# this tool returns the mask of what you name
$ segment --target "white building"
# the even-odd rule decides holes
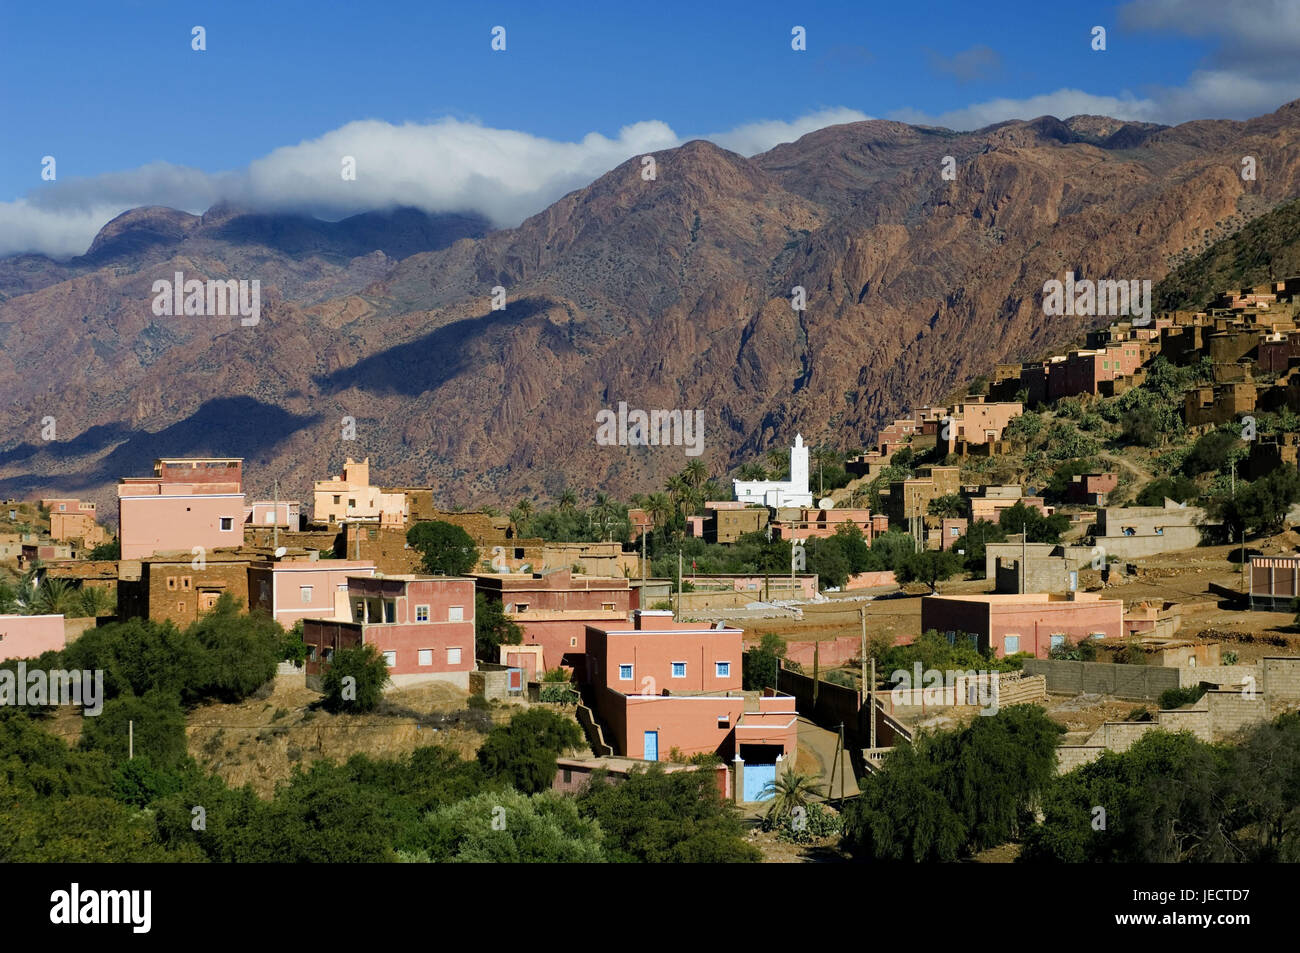
[[[812,507],[813,501],[809,486],[809,448],[803,444],[801,434],[796,436],[790,459],[790,477],[788,481],[733,481],[735,500],[743,502],[777,507],[786,506]]]

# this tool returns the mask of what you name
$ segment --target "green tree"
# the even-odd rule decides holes
[[[421,521],[412,526],[407,533],[407,543],[422,555],[421,572],[454,576],[463,575],[473,569],[478,560],[478,550],[473,540],[465,530],[459,526],[442,521]]]
[[[931,499],[926,509],[929,515],[942,518],[962,518],[966,516],[968,511],[967,499],[958,493],[951,493]]]
[[[776,688],[779,659],[786,652],[786,643],[782,638],[774,633],[768,632],[763,635],[759,644],[748,649],[742,658],[743,689],[749,691],[754,691],[766,688]]]
[[[502,602],[496,599],[490,599],[480,592],[475,595],[475,628],[476,654],[478,658],[492,662],[499,661],[498,645],[517,645],[522,643],[523,629],[506,614]]]
[[[229,593],[223,593],[212,610],[197,619],[186,631],[186,636],[196,641],[203,650],[201,667],[198,673],[199,692],[203,697],[238,703],[273,678],[283,653],[285,634],[281,626],[265,613],[241,614],[242,604]]]
[[[899,580],[904,582],[913,580],[926,583],[933,590],[938,581],[946,580],[960,573],[963,569],[964,559],[951,549],[946,551],[934,550],[924,550],[905,559],[900,569]]]
[[[341,649],[333,655],[322,679],[322,686],[325,696],[323,704],[328,711],[356,713],[374,711],[382,697],[383,690],[390,680],[386,661],[373,644],[367,644]]]
[[[96,546],[87,554],[86,558],[90,560],[120,560],[121,556],[120,545],[120,541],[115,538],[111,542],[101,543]]]
[[[573,720],[546,709],[533,708],[514,714],[507,725],[498,725],[488,734],[477,754],[487,778],[499,779],[527,795],[547,790],[554,781],[556,758],[565,750],[579,746],[583,740],[582,732]]]
[[[667,773],[656,763],[645,770],[635,767],[621,783],[608,783],[599,771],[579,796],[579,812],[598,821],[605,834],[605,850],[611,862],[674,863],[715,863],[756,862],[762,858],[758,849],[743,840],[744,827],[737,809],[719,795],[715,774],[708,769]]]
[[[603,836],[598,822],[580,814],[576,800],[548,791],[528,796],[512,791],[479,794],[428,814],[427,821],[433,846],[428,855],[433,859],[473,863],[595,863],[604,861]]]
[[[83,750],[105,752],[116,765],[125,762],[133,749],[135,755],[148,757],[151,763],[162,768],[175,767],[186,757],[187,751],[184,714],[178,696],[169,691],[154,689],[141,696],[125,695],[105,702],[99,716],[83,718],[80,744]]]

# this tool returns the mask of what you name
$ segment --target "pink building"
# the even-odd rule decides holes
[[[1066,397],[1084,394],[1098,394],[1100,382],[1131,375],[1143,364],[1142,347],[1135,341],[1097,349],[1073,351],[1068,354],[1063,362],[1053,365],[1047,380],[1047,398],[1053,401]]]
[[[1038,658],[1046,658],[1052,649],[1068,641],[1076,644],[1089,638],[1118,639],[1124,634],[1123,601],[1116,599],[1103,599],[1097,594],[1074,592],[1065,594],[1032,593],[1001,595],[929,596],[922,598],[921,627],[923,632],[933,629],[952,638],[971,636],[982,651],[991,645],[998,657],[1026,651]]]
[[[301,505],[299,501],[256,501],[245,506],[245,523],[254,526],[276,526],[296,530],[300,527],[300,515]]]
[[[575,575],[569,568],[529,574],[474,574],[476,589],[488,599],[499,602],[506,614],[523,628],[523,645],[542,647],[541,666],[543,670],[564,666],[585,670],[586,636],[588,625],[604,625],[625,622],[631,609],[632,590],[628,578]],[[535,653],[521,653],[531,658],[507,659],[507,663],[527,669],[534,678]]]
[[[773,524],[773,536],[778,539],[803,540],[811,538],[825,538],[834,535],[844,523],[851,523],[857,526],[868,544],[872,541],[875,524],[870,510],[863,508],[825,509],[803,508],[779,508]]]
[[[66,645],[64,616],[60,614],[50,615],[0,615],[0,662],[12,659],[33,659],[48,651],[61,651]]]
[[[1068,500],[1074,503],[1101,506],[1106,506],[1106,495],[1114,491],[1118,484],[1118,474],[1113,472],[1073,475],[1071,482],[1066,488]]]
[[[637,611],[631,624],[617,627],[589,626],[586,681],[590,684],[597,712],[606,727],[605,739],[623,756],[653,761],[665,758],[676,748],[683,756],[713,751],[729,762],[737,758],[746,765],[748,791],[754,778],[774,776],[777,762],[793,763],[797,741],[797,714],[792,696],[742,692],[741,669],[744,649],[741,630],[672,621],[671,613]]]
[[[84,501],[77,498],[43,498],[38,501],[40,506],[46,508],[51,514],[58,513],[88,515],[93,521],[96,517],[96,503]]]
[[[309,649],[307,676],[320,676],[335,651],[362,644],[372,644],[385,656],[395,686],[428,681],[446,681],[468,690],[469,672],[474,670],[475,633],[474,628],[475,589],[472,578],[409,575],[378,577],[348,576],[347,614],[338,618],[305,619],[303,638]]]
[[[287,630],[301,619],[340,616],[348,609],[348,576],[371,577],[376,573],[373,562],[355,560],[322,559],[318,560],[284,561],[249,567],[249,610],[260,609],[270,615]]]
[[[244,497],[242,490],[242,459],[237,458],[158,459],[152,477],[124,478],[118,484],[121,555],[123,559],[137,559],[167,552],[191,552],[195,545],[210,550],[241,545],[243,541]]]

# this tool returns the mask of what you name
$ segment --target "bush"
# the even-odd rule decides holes
[[[1162,692],[1159,698],[1159,705],[1161,709],[1170,710],[1180,708],[1198,701],[1206,693],[1206,689],[1202,684],[1185,688],[1172,688]]]
[[[489,702],[483,694],[473,694],[467,700],[467,707],[472,710],[485,710],[489,708]]]
[[[583,740],[582,732],[574,721],[547,709],[532,708],[514,714],[508,724],[495,727],[487,736],[478,753],[478,759],[487,777],[502,780],[524,794],[533,794],[550,788],[554,779],[556,758],[565,750],[579,746]]]
[[[472,569],[478,561],[478,550],[472,538],[461,526],[441,521],[423,521],[415,524],[407,531],[406,542],[422,556],[421,571],[430,574],[463,575]]]
[[[372,712],[381,700],[384,688],[390,681],[386,661],[373,644],[368,644],[340,650],[334,654],[321,682],[325,693],[324,706],[330,712]]]

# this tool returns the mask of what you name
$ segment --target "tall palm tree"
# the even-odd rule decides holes
[[[673,503],[670,497],[664,493],[653,493],[646,499],[646,507],[656,528],[664,527],[673,511]]]
[[[533,514],[533,506],[530,500],[525,498],[520,500],[516,505],[515,509],[520,515],[522,519],[526,520]]]
[[[766,458],[768,463],[767,470],[772,480],[783,480],[788,477],[789,469],[789,451],[780,447],[775,447],[767,451]]]
[[[672,498],[676,515],[680,517],[683,515],[683,509],[686,497],[690,487],[684,478],[679,474],[674,474],[665,481],[665,489]]]
[[[768,817],[775,821],[782,822],[790,818],[797,807],[807,808],[812,796],[821,796],[822,790],[816,782],[820,779],[820,775],[806,774],[798,772],[789,767],[782,775],[764,786],[763,793],[773,795],[767,811]]]
[[[688,462],[682,471],[681,475],[690,485],[697,489],[703,486],[708,477],[708,472],[707,468],[702,460],[697,458]]]
[[[79,591],[80,610],[85,617],[96,618],[100,616],[112,614],[115,608],[114,600],[108,590],[99,587],[83,585]]]
[[[561,510],[571,511],[576,507],[577,501],[577,496],[574,490],[566,487],[562,492],[559,498],[559,506]]]
[[[737,478],[743,481],[763,481],[767,479],[767,470],[759,463],[755,461],[750,461],[740,466],[737,472]]]

